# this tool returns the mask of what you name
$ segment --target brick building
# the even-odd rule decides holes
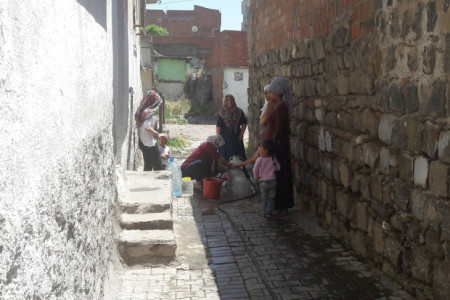
[[[145,25],[155,24],[166,28],[169,32],[169,36],[152,36],[152,46],[155,51],[154,62],[159,88],[164,93],[175,93],[174,98],[181,93],[184,80],[180,80],[180,76],[187,78],[207,77],[212,79],[205,80],[204,78],[194,85],[197,89],[208,90],[201,93],[192,91],[193,98],[201,97],[198,101],[204,104],[211,101],[214,108],[210,111],[214,111],[221,102],[223,95],[230,92],[235,95],[243,109],[247,110],[248,64],[247,36],[245,32],[237,31],[226,31],[220,32],[221,15],[218,10],[210,9],[195,5],[193,11],[187,11],[169,10],[165,12],[161,10],[147,10],[145,16]],[[173,68],[175,64],[179,68]]]
[[[294,111],[291,117],[291,146],[296,202],[307,207],[317,215],[323,227],[402,285],[416,298],[445,299],[450,293],[450,188],[450,85],[448,80],[450,71],[450,9],[447,1],[353,0],[287,0],[283,1],[251,0],[248,30],[250,65],[249,95],[250,145],[255,150],[257,140],[259,112],[263,99],[262,88],[275,76],[283,76],[290,82],[294,99]]]

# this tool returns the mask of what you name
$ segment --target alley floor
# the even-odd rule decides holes
[[[377,270],[367,266],[318,227],[315,219],[302,209],[293,209],[289,216],[275,220],[266,220],[260,214],[261,207],[258,196],[248,199],[220,205],[218,200],[204,199],[201,193],[195,193],[193,197],[177,198],[173,200],[174,233],[177,245],[177,256],[174,262],[167,265],[130,267],[123,276],[118,299],[413,299]]]

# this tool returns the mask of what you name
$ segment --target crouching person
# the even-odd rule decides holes
[[[219,135],[208,136],[206,143],[204,142],[188,156],[181,166],[182,176],[185,177],[190,177],[196,180],[196,183],[194,189],[198,191],[203,191],[203,178],[210,177],[216,174],[217,170],[226,171],[232,166],[226,159],[219,155],[218,148],[225,144],[224,139]]]

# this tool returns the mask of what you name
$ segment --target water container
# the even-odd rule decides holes
[[[242,162],[241,157],[237,155],[233,155],[235,156],[230,157],[230,162],[234,164],[237,164]]]
[[[189,197],[193,196],[193,183],[191,179],[191,177],[183,177],[182,180],[182,196],[185,197]]]
[[[227,183],[228,199],[242,199],[249,196],[253,193],[252,188],[251,182],[247,178],[243,170],[239,168],[234,168],[229,171]]]
[[[182,174],[181,169],[177,162],[175,161],[173,156],[171,156],[169,160],[169,164],[166,166],[166,170],[171,171],[172,173],[172,190],[173,196],[177,197],[181,195],[182,181]]]

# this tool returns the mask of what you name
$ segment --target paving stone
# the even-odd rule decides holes
[[[200,197],[193,197],[190,203],[179,197],[174,204],[174,223],[181,222],[182,226],[174,226],[174,231],[187,229],[186,222],[191,222],[197,233],[195,239],[190,240],[186,251],[204,248],[204,252],[198,252],[200,257],[190,256],[188,261],[184,253],[178,253],[177,259],[168,265],[137,268],[124,272],[119,299],[134,299],[134,295],[148,299],[326,299],[347,299],[356,296],[362,299],[375,299],[383,297],[409,299],[397,288],[387,288],[375,278],[373,272],[317,227],[312,220],[301,212],[294,211],[289,217],[269,222],[260,217],[260,200],[245,200],[220,206],[215,215],[201,215],[202,205],[212,205],[203,201]],[[204,263],[196,265],[191,259],[201,259]],[[189,205],[193,210],[183,209]],[[192,215],[183,215],[181,220],[179,213]],[[360,221],[360,226],[366,228],[364,224]]]

